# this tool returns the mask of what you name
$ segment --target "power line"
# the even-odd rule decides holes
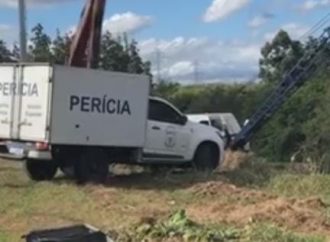
[[[329,23],[330,17],[330,12],[328,13],[315,24],[305,33],[301,36],[300,36],[299,40],[302,40],[311,35],[322,28],[328,21]]]
[[[301,41],[302,41],[306,38],[312,35],[318,31],[327,24],[330,20],[330,12],[329,12],[323,17],[308,30],[304,33],[296,40]],[[275,64],[274,67],[275,68],[279,68],[281,64],[285,61],[285,58]]]

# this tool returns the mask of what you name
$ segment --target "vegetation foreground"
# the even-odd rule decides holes
[[[255,158],[250,159],[239,166],[218,172],[210,177],[192,172],[165,172],[154,174],[137,171],[130,175],[121,167],[120,174],[109,178],[105,186],[88,185],[80,187],[59,175],[55,182],[34,183],[26,177],[20,164],[1,160],[0,165],[0,241],[16,242],[22,241],[21,236],[34,229],[52,228],[72,224],[86,223],[95,226],[108,233],[118,241],[287,241],[328,241],[330,237],[330,176],[314,174],[307,168],[301,165],[297,167],[264,163]]]

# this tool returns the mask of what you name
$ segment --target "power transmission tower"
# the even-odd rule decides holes
[[[196,84],[199,83],[199,63],[196,59],[194,62],[194,80]]]
[[[158,46],[158,42],[157,44],[156,51],[156,58],[157,74],[157,78],[158,84],[161,80],[161,53]]]

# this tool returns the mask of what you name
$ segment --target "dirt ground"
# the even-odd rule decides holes
[[[28,180],[23,172],[21,164],[17,164],[10,161],[0,160],[0,239],[3,233],[14,241],[21,235],[32,229],[54,227],[71,224],[87,223],[107,231],[112,230],[121,230],[132,226],[146,219],[160,219],[167,216],[176,209],[185,209],[189,217],[198,223],[205,224],[225,224],[241,228],[252,223],[270,223],[289,230],[305,234],[316,234],[330,237],[330,221],[328,213],[330,207],[321,196],[311,196],[302,198],[286,197],[274,193],[270,190],[241,185],[237,181],[237,175],[247,173],[231,173],[240,168],[243,157],[237,158],[236,162],[209,177],[199,174],[186,172],[182,173],[151,174],[142,172],[140,168],[133,174],[122,168],[118,169],[125,172],[109,178],[106,185],[89,185],[79,188],[74,182],[67,180],[60,175],[53,182],[39,183],[34,183]],[[235,175],[235,179],[230,179]]]
[[[217,181],[218,182],[211,182],[194,186],[189,190],[196,194],[216,197],[223,196],[232,198],[228,201],[218,201],[206,202],[202,201],[201,204],[194,204],[188,207],[188,214],[197,221],[202,223],[208,221],[222,223],[235,224],[241,226],[247,225],[252,222],[271,222],[281,227],[285,227],[292,230],[308,234],[313,233],[325,234],[330,236],[330,222],[324,214],[324,210],[330,206],[326,204],[319,198],[315,197],[304,199],[289,199],[250,189],[243,188],[239,188],[233,185]]]

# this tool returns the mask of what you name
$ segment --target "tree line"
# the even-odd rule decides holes
[[[139,53],[138,44],[134,39],[129,40],[126,34],[122,36],[113,36],[110,32],[106,32],[102,35],[100,55],[98,66],[99,69],[132,73],[140,74],[144,73],[152,77],[151,72],[151,63],[143,60]],[[69,57],[71,41],[73,37],[71,33],[66,33],[62,34],[58,29],[55,37],[53,39],[45,32],[44,27],[40,24],[38,24],[31,29],[30,38],[28,49],[28,60],[35,62],[51,62],[57,64],[65,64]],[[19,47],[15,44],[11,51],[9,50],[4,41],[0,39],[0,62],[5,62],[16,61],[19,57]]]

